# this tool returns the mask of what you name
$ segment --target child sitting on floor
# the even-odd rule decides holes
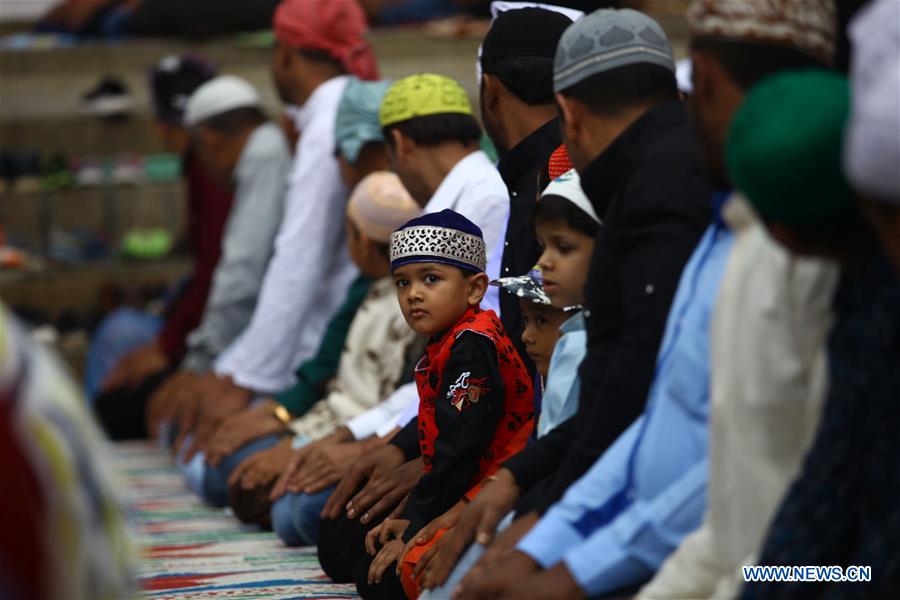
[[[529,276],[501,279],[497,284],[518,296],[527,325],[522,338],[546,383],[538,412],[537,436],[544,436],[577,411],[580,386],[578,368],[586,353],[587,338],[583,313],[580,308],[584,300],[584,289],[595,238],[602,223],[582,190],[577,173],[571,169],[547,184],[532,212],[532,220],[542,252],[537,265],[542,281],[538,282]],[[422,598],[441,599],[449,596],[459,579],[483,553],[484,546],[474,543],[460,560],[450,580],[446,582],[448,558],[441,556],[441,549],[425,554],[434,539],[439,524],[453,525],[464,515],[449,520],[445,515],[416,534],[404,550],[400,568],[419,589],[431,590],[423,594]],[[460,530],[450,529],[444,542],[458,545],[462,534],[462,548],[471,543]],[[501,522],[500,528],[505,528],[512,520],[512,513]],[[553,347],[550,340],[556,336],[555,326],[561,334]],[[535,302],[551,302],[552,308]],[[547,320],[541,327],[536,320]],[[553,352],[547,365],[548,350]],[[470,531],[469,527],[460,527],[461,531]],[[501,469],[497,477],[505,476]]]
[[[577,371],[586,351],[587,338],[584,316],[580,309],[584,299],[584,288],[596,236],[602,223],[582,190],[577,172],[571,169],[549,183],[532,211],[532,219],[542,252],[538,262],[543,289],[553,306],[566,311],[568,318],[559,326],[562,336],[554,350],[547,377],[553,380],[553,387],[544,398],[537,427],[537,437],[543,436],[573,415],[577,408],[580,385]]]
[[[577,389],[577,376],[573,382],[571,377],[565,379],[567,383],[564,389],[559,387],[548,388],[548,374],[553,356],[558,360],[555,349],[563,333],[560,328],[571,316],[570,312],[554,306],[544,291],[539,272],[533,272],[522,276],[501,278],[490,283],[519,298],[518,300],[522,323],[521,339],[528,356],[534,363],[539,376],[540,392],[535,394],[535,414],[540,416],[542,410],[548,408],[549,404],[562,404],[568,402],[572,389]],[[584,350],[584,341],[582,340],[580,352],[575,352],[583,358]],[[563,406],[557,406],[554,411],[559,413]],[[539,431],[542,417],[538,417],[538,429]]]
[[[448,209],[415,219],[393,234],[391,242],[391,266],[401,308],[408,323],[415,331],[430,336],[427,352],[416,367],[415,376],[420,398],[418,417],[390,441],[409,460],[421,453],[425,473],[413,490],[397,519],[389,518],[367,536],[367,547],[373,554],[376,537],[383,545],[375,558],[361,552],[354,571],[359,592],[365,597],[402,595],[395,570],[385,571],[400,555],[406,538],[477,491],[481,482],[492,475],[504,460],[524,447],[533,427],[533,390],[528,372],[494,312],[478,307],[487,289],[486,248],[479,228],[460,214]]]

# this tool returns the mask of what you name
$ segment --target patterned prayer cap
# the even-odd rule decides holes
[[[520,276],[499,278],[490,282],[490,284],[499,287],[521,299],[528,300],[534,303],[544,305],[550,305],[551,301],[543,289],[543,282],[532,273]]]
[[[181,56],[171,55],[160,60],[152,69],[150,75],[151,94],[157,117],[163,121],[181,125],[188,100],[197,88],[216,76],[217,72],[214,66],[201,58],[186,54]]]
[[[557,47],[554,65],[554,91],[561,92],[594,75],[625,66],[637,64],[653,64],[669,70],[674,73],[675,69],[671,46],[665,33],[657,22],[643,13],[629,9],[600,9],[586,16],[569,26],[563,34]]]
[[[384,171],[376,171],[363,178],[354,189],[348,202],[347,216],[365,235],[373,241],[386,244],[390,242],[392,232],[411,219],[421,214],[421,208],[409,194],[395,173]]]
[[[390,84],[387,80],[368,82],[351,77],[345,88],[339,103],[335,123],[335,138],[337,150],[351,163],[356,163],[361,148],[367,143],[383,141],[383,133],[379,124],[378,113],[382,99]]]
[[[834,0],[694,0],[687,15],[692,37],[742,41],[769,44],[779,44],[794,48],[820,60],[825,64],[830,64],[835,51],[836,37],[836,16]]]
[[[392,271],[400,266],[413,263],[432,262],[452,265],[471,272],[483,272],[487,266],[486,249],[481,229],[464,216],[450,209],[445,209],[437,213],[430,213],[411,220],[391,235],[390,255]]]
[[[849,85],[844,75],[817,69],[813,70],[790,71],[767,78],[753,87],[732,121],[726,142],[726,161],[729,177],[744,194],[762,217],[788,224],[817,224],[841,218],[853,211],[854,199],[842,172],[841,163],[843,136],[850,109]]]
[[[457,81],[442,75],[424,73],[406,77],[397,81],[388,89],[381,104],[379,116],[381,128],[418,117],[442,114],[456,114],[473,115],[472,107],[466,91]]]

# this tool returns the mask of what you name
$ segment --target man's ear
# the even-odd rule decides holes
[[[499,95],[499,88],[502,84],[494,75],[482,74],[480,93],[482,97],[481,102],[483,108],[493,111],[495,110]]]
[[[208,128],[202,125],[198,125],[188,130],[189,139],[193,142],[194,145],[207,152],[216,147],[219,140],[215,132]]]
[[[707,105],[713,98],[716,92],[717,82],[717,78],[716,73],[720,68],[717,61],[704,52],[693,50],[691,52],[692,70],[691,74],[692,80],[692,95],[703,105]]]
[[[471,276],[469,278],[468,296],[467,301],[470,306],[475,306],[479,304],[486,293],[489,284],[489,280],[487,276],[483,271],[479,273]]]
[[[577,142],[582,125],[581,120],[581,112],[576,102],[567,98],[561,94],[556,93],[555,97],[560,110],[560,114],[562,118],[561,127],[561,132],[564,139],[569,143]]]
[[[398,128],[393,128],[390,132],[391,139],[393,143],[392,145],[394,154],[398,160],[405,160],[413,150],[414,144],[411,139],[408,138],[401,133]]]

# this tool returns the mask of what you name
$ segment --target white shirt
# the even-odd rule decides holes
[[[801,464],[818,425],[826,387],[826,337],[832,322],[831,305],[839,274],[837,267],[828,261],[794,257],[769,236],[742,198],[734,197],[726,207],[724,215],[736,236],[719,292],[711,326],[711,371],[710,468],[707,511],[700,527],[686,538],[639,594],[641,598],[724,598],[736,595],[741,566],[751,564],[779,504]]]
[[[417,415],[418,403],[418,394],[415,382],[411,382],[403,385],[396,390],[386,399],[367,411],[349,420],[346,425],[356,440],[364,439],[372,435],[383,437],[392,431],[394,427],[403,427]],[[402,418],[412,410],[407,419]]]
[[[285,215],[275,242],[275,253],[269,264],[251,322],[216,364],[216,373],[231,376],[238,385],[263,393],[274,393],[291,386],[297,365],[315,353],[327,323],[343,299],[356,271],[349,258],[346,247],[344,223],[348,191],[342,181],[334,151],[334,127],[337,106],[349,77],[340,76],[321,84],[297,113],[296,124],[300,134],[285,204]]]
[[[425,207],[422,213],[433,213],[449,208],[463,215],[481,228],[488,253],[486,273],[491,280],[499,277],[503,246],[509,214],[509,192],[495,166],[483,151],[478,150],[471,153],[457,163],[445,177]],[[347,426],[357,440],[373,435],[384,436],[396,426],[401,428],[416,416],[419,399],[415,383],[408,383],[399,388],[383,402],[348,422]],[[494,310],[499,317],[499,288],[491,285],[481,304],[482,308]]]
[[[509,192],[495,166],[483,151],[478,150],[471,153],[457,163],[448,173],[424,208],[422,213],[434,213],[449,208],[463,215],[481,228],[488,254],[486,272],[490,280],[499,278],[503,247],[509,215]],[[494,310],[499,317],[499,287],[490,286],[481,304],[482,308]]]
[[[236,189],[223,236],[221,247],[221,256],[216,266],[201,323],[187,338],[188,353],[180,365],[182,369],[198,372],[208,371],[216,358],[240,333],[248,324],[252,316],[283,217],[287,175],[291,167],[290,151],[281,129],[273,123],[267,122],[255,129],[245,144],[235,170]]]

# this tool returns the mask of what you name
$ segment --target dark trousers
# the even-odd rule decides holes
[[[352,520],[343,515],[335,520],[322,520],[318,536],[318,555],[322,568],[331,579],[339,583],[355,583],[359,594],[365,600],[402,600],[405,596],[400,581],[395,572],[396,563],[389,566],[385,571],[379,584],[369,585],[367,581],[369,568],[374,557],[368,555],[365,550],[365,536],[374,525],[364,526],[357,520]]]
[[[94,407],[97,418],[111,440],[145,439],[147,435],[146,418],[146,407],[149,400],[159,387],[172,372],[171,368],[145,378],[136,388],[117,388],[101,394],[95,400]]]

